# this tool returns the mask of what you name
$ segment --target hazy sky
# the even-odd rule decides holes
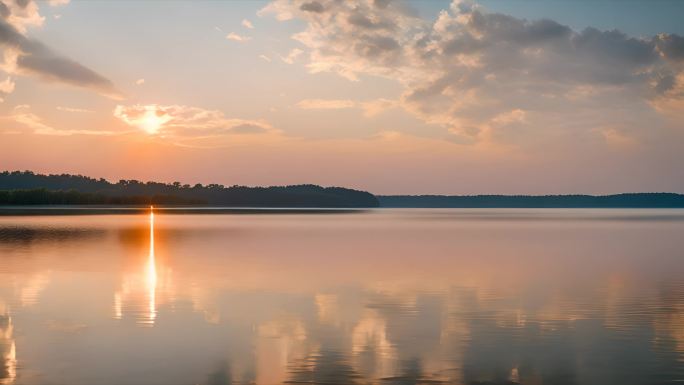
[[[210,183],[260,185],[311,183],[359,188],[376,193],[424,193],[457,194],[488,193],[609,193],[627,191],[684,191],[684,1],[422,1],[418,2],[307,0],[285,1],[53,1],[0,0],[0,169],[26,169],[48,173],[78,173],[96,177]]]

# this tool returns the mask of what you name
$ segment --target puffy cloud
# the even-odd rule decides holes
[[[260,15],[274,15],[278,20],[299,19],[305,21],[305,28],[292,37],[306,48],[308,60],[306,65],[311,72],[332,72],[351,80],[358,80],[360,75],[372,75],[394,79],[405,87],[398,104],[428,123],[441,125],[466,142],[485,140],[509,140],[514,130],[533,136],[543,131],[572,129],[597,134],[597,127],[607,127],[612,120],[625,120],[642,125],[655,103],[662,108],[684,97],[679,91],[684,62],[684,38],[669,33],[647,38],[631,37],[617,30],[606,31],[590,28],[579,31],[551,20],[525,20],[502,14],[488,12],[478,5],[470,2],[456,1],[433,21],[418,18],[415,12],[400,3],[379,1],[291,0],[275,0],[261,10]],[[524,119],[516,119],[512,111],[522,111]]]
[[[4,60],[0,65],[0,69],[8,73],[29,76],[34,76],[49,82],[58,82],[93,90],[103,95],[114,98],[120,98],[121,94],[114,86],[112,82],[94,71],[71,59],[62,56],[40,42],[27,37],[25,33],[28,27],[42,25],[44,18],[39,15],[36,3],[32,1],[18,2],[1,1],[0,6],[0,45],[4,50]]]
[[[139,129],[151,134],[156,134],[160,136],[175,139],[206,137],[216,137],[228,135],[249,134],[266,134],[279,132],[265,121],[228,118],[221,112],[216,110],[208,110],[197,107],[178,105],[163,105],[152,104],[148,105],[117,105],[114,111],[113,115],[128,125]]]
[[[2,0],[0,3],[0,16],[5,22],[9,24],[20,33],[25,33],[29,27],[38,27],[43,25],[45,18],[40,15],[37,4],[32,1],[20,1]]]
[[[248,41],[251,40],[251,37],[240,35],[236,33],[232,32],[226,35],[226,39],[229,40],[238,42],[243,43]]]
[[[241,23],[242,26],[249,29],[254,29],[254,27],[251,21],[247,20],[248,19],[243,19]]]

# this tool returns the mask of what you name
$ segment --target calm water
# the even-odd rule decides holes
[[[381,210],[355,213],[223,215],[165,214],[0,217],[0,384],[278,384],[282,383],[357,384],[675,384],[684,382],[684,210],[447,210]]]

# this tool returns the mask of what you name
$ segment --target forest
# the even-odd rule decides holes
[[[49,205],[58,204],[81,205],[122,205],[156,204],[177,205],[209,205],[239,207],[332,207],[336,208],[365,207],[376,207],[380,204],[375,196],[367,192],[338,187],[323,187],[309,184],[305,185],[277,186],[268,187],[226,186],[215,184],[204,185],[200,184],[191,185],[178,182],[171,183],[131,180],[123,180],[113,183],[102,178],[97,179],[81,175],[61,174],[44,175],[28,171],[0,171],[0,205]]]

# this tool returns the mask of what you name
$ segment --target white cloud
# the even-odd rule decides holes
[[[226,39],[242,43],[246,42],[252,39],[251,38],[251,37],[240,35],[236,33],[232,32],[226,35]]]
[[[250,29],[254,29],[254,27],[251,21],[247,20],[248,19],[243,19],[241,23],[241,25],[245,27],[246,28]]]

